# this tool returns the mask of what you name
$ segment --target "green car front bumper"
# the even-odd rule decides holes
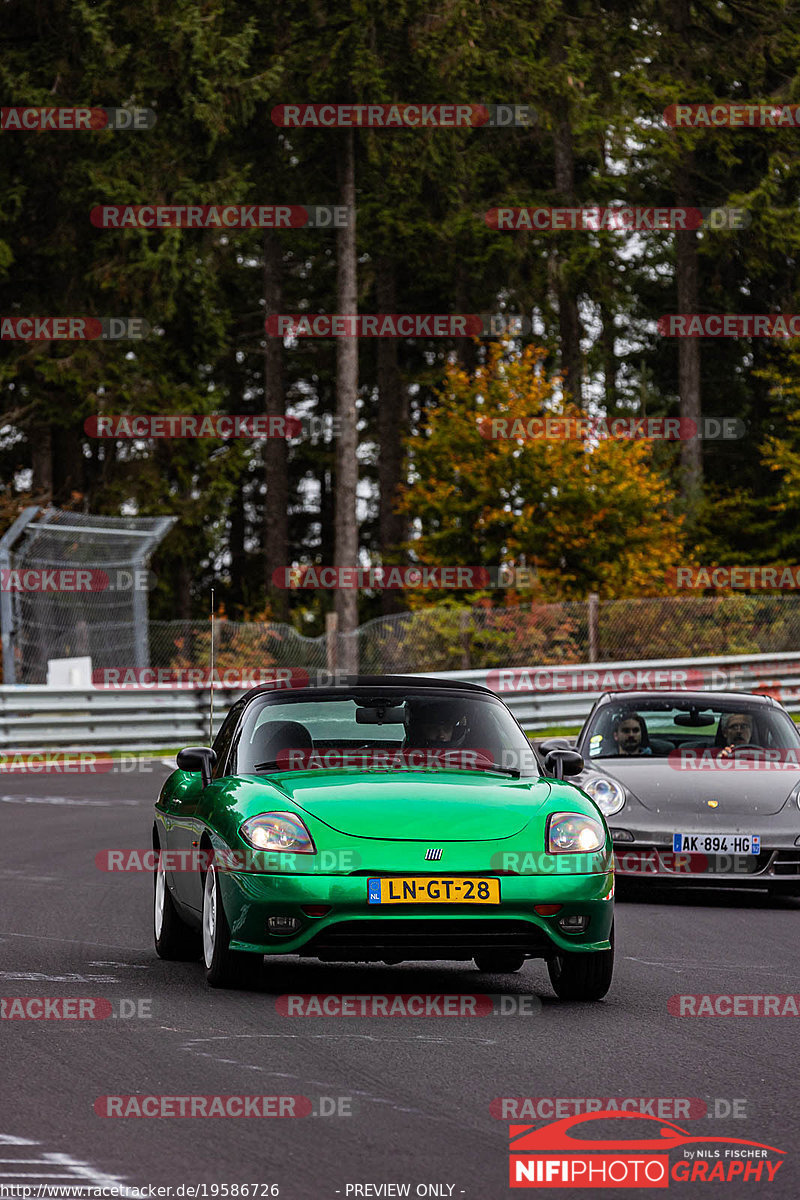
[[[219,876],[224,907],[231,931],[231,949],[274,955],[296,954],[336,961],[471,958],[477,953],[500,950],[514,950],[545,959],[562,951],[585,952],[608,950],[613,913],[613,871],[579,875],[500,875],[481,873],[482,878],[500,878],[500,904],[368,904],[368,875],[264,874],[241,871],[220,871]],[[302,922],[300,929],[290,934],[270,933],[266,924],[271,916],[293,917]],[[589,917],[585,931],[576,934],[564,933],[557,922],[570,914]],[[541,915],[535,911],[535,905],[561,905],[556,915]],[[324,916],[310,916],[305,910],[310,906],[330,907]],[[431,877],[447,877],[447,872],[431,872]]]

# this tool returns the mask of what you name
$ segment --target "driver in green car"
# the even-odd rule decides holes
[[[407,748],[453,748],[461,746],[467,734],[468,730],[465,712],[459,710],[451,704],[445,703],[416,706],[412,712],[408,727],[406,742]]]

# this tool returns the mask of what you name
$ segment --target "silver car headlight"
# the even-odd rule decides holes
[[[624,807],[626,797],[624,788],[614,780],[605,776],[598,776],[591,779],[583,786],[583,790],[591,797],[606,817],[614,815]]]

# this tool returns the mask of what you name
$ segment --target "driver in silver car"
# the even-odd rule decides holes
[[[720,757],[729,757],[734,751],[736,747],[753,743],[754,734],[753,729],[753,720],[751,715],[747,713],[730,713],[723,715],[720,721],[720,733],[721,739],[724,743],[724,748],[720,753]]]
[[[653,755],[647,735],[647,730],[644,720],[638,712],[628,712],[620,715],[614,723],[613,730],[613,738],[617,748],[617,754],[624,756]]]

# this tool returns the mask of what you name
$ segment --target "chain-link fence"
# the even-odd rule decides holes
[[[148,593],[150,581],[147,569],[150,554],[176,519],[172,517],[145,518],[105,517],[33,506],[24,510],[0,541],[0,623],[2,627],[4,684],[46,683],[48,659],[91,657],[94,670],[123,664],[144,667],[148,666]]]
[[[478,607],[470,608],[436,607],[378,618],[362,625],[353,635],[337,634],[335,646],[325,636],[308,639],[288,625],[216,621],[215,664],[218,670],[257,671],[272,667],[299,667],[322,670],[341,661],[346,639],[357,639],[359,672],[365,674],[437,671],[521,666],[783,652],[800,650],[800,596],[771,594],[710,597],[638,598],[600,602],[592,613],[588,602],[567,602],[503,608]],[[210,623],[157,622],[150,625],[151,664],[156,668],[209,667],[210,663]]]

